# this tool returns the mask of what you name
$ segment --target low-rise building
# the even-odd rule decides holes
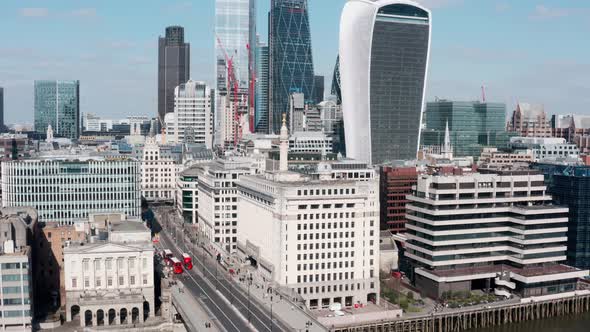
[[[419,178],[413,194],[408,197],[411,202],[407,206],[407,238],[405,255],[410,261],[412,267],[410,277],[414,284],[428,296],[439,298],[446,292],[453,291],[489,290],[500,296],[518,295],[522,297],[541,296],[576,290],[577,278],[588,276],[588,271],[564,265],[566,258],[568,224],[568,207],[552,205],[544,181],[543,175],[536,171],[525,169],[489,169],[466,175],[424,175]]]
[[[567,143],[564,138],[553,138],[531,137],[512,137],[510,140],[510,147],[518,153],[518,151],[523,151],[532,150],[534,161],[539,161],[545,159],[552,159],[572,157],[578,157],[581,153],[576,145],[577,144]]]
[[[478,161],[479,166],[483,164],[497,166],[508,165],[512,165],[526,163],[531,163],[534,161],[534,157],[533,150],[528,149],[524,150],[518,150],[514,152],[510,152],[500,151],[496,148],[484,148]]]
[[[108,223],[106,230],[90,236],[90,242],[70,243],[64,250],[64,271],[66,298],[66,320],[70,321],[80,319],[80,326],[128,326],[141,325],[145,320],[154,315],[155,310],[154,283],[154,248],[152,244],[150,230],[137,220]]]

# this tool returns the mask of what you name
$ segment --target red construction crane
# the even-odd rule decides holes
[[[241,136],[240,123],[240,118],[238,110],[239,106],[238,94],[239,84],[236,79],[233,63],[233,56],[229,57],[227,52],[224,46],[219,37],[217,37],[217,42],[219,46],[223,52],[225,58],[227,69],[227,85],[228,97],[231,91],[233,93],[234,110],[233,108],[234,115],[234,147],[237,146],[239,140]]]

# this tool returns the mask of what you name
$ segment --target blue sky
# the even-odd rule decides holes
[[[0,86],[5,86],[5,122],[33,122],[33,80],[38,79],[80,79],[82,112],[92,112],[105,117],[120,118],[130,115],[156,115],[157,39],[167,25],[178,24],[184,26],[187,40],[191,43],[191,77],[213,83],[213,39],[214,0],[175,1],[153,0],[1,0],[0,5]],[[480,98],[482,84],[486,86],[488,100],[507,102],[510,111],[517,101],[544,103],[548,113],[590,113],[590,44],[587,39],[590,32],[590,0],[424,0],[420,1],[433,10],[432,49],[427,93],[429,101],[435,97],[472,100]],[[345,0],[309,0],[314,60],[317,74],[326,75],[329,88],[338,45],[338,31],[340,15]],[[258,31],[266,39],[266,14],[271,0],[258,0]]]

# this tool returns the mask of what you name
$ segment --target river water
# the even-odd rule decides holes
[[[468,332],[590,332],[590,313],[586,313],[581,315],[575,315],[552,318],[548,319],[531,321],[520,323],[506,325],[490,328],[473,329]]]

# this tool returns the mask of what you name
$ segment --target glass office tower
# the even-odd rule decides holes
[[[416,159],[419,140],[430,45],[431,25],[431,12],[412,1],[382,0],[370,1],[352,0],[346,3],[342,13],[340,25],[340,69],[342,100],[346,137],[347,157],[373,164],[382,164],[390,161]]]
[[[0,89],[0,132],[1,132],[5,131],[4,116],[4,90],[1,86]]]
[[[188,81],[190,77],[190,44],[184,42],[184,28],[179,26],[171,26],[166,28],[165,37],[159,37],[158,68],[158,114],[161,125],[163,125],[164,117],[167,113],[174,113],[174,91],[177,86]]]
[[[271,7],[269,21],[269,57],[270,89],[269,98],[270,110],[269,124],[271,132],[280,133],[282,114],[289,114],[289,96],[293,93],[303,93],[306,101],[311,101],[313,97],[314,85],[314,72],[307,0],[271,0]]]
[[[441,146],[444,141],[446,124],[448,121],[451,143],[454,150],[454,155],[459,157],[470,156],[478,158],[484,147],[493,147],[504,148],[508,147],[510,137],[516,134],[507,133],[505,129],[506,105],[501,103],[462,102],[460,101],[440,100],[428,103],[424,114],[426,128],[422,133],[422,146]]]
[[[268,120],[268,109],[269,79],[269,59],[268,46],[264,44],[259,44],[256,51],[256,90],[255,97],[256,95],[255,127],[255,131],[259,133],[269,133]]]
[[[45,134],[49,125],[51,125],[55,136],[73,139],[77,139],[79,136],[80,111],[79,94],[79,81],[51,81],[42,80],[34,82],[34,125],[36,133]]]

